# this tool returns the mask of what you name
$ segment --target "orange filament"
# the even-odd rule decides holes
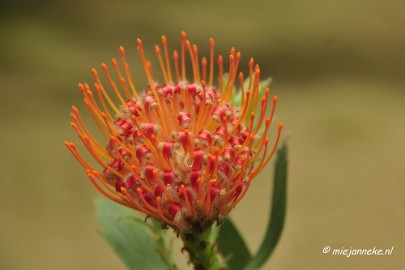
[[[108,140],[108,136],[109,137],[106,132],[97,119],[97,118],[94,114],[94,112],[91,107],[91,106],[87,100],[85,99],[84,98],[84,102],[86,106],[87,107],[89,112],[90,112],[91,116],[99,129],[105,138]],[[91,136],[91,134],[86,128],[87,132],[84,133],[87,134],[90,136]],[[100,114],[101,120],[102,118]],[[83,125],[84,127],[84,124]],[[100,146],[101,148],[101,145]]]
[[[274,154],[277,149],[277,148],[280,138],[281,131],[283,127],[283,124],[281,123],[279,123],[277,136],[276,141],[270,154],[268,158],[261,164],[257,168],[257,173],[255,175],[259,174],[261,171],[265,166],[270,161]]]
[[[196,73],[197,77],[195,81],[196,83],[200,82],[200,71],[199,64],[198,47],[194,44],[193,43],[192,49],[194,57],[194,62],[196,66]]]
[[[91,153],[94,158],[102,167],[106,168],[116,175],[121,178],[124,178],[125,176],[112,167],[106,163],[98,156],[98,152],[93,148],[89,142],[88,138],[85,136],[83,136],[82,140],[84,143],[89,152]],[[110,161],[112,161],[112,158],[110,158]]]
[[[141,211],[151,216],[157,217],[156,213],[155,213],[144,207],[143,207],[137,202],[135,200],[128,192],[125,188],[121,188],[121,190],[126,196],[134,207],[140,211]]]
[[[162,111],[162,104],[161,104],[159,96],[156,90],[153,82],[152,75],[150,68],[150,62],[147,61],[145,57],[142,45],[142,41],[139,39],[137,39],[138,47],[138,51],[142,61],[147,79],[151,88],[153,95],[155,99],[158,104],[158,110],[159,119],[165,119],[164,114]],[[167,126],[163,124],[161,125],[162,127],[166,132],[167,133],[165,134],[170,133],[166,131],[167,130]]]
[[[102,69],[103,69],[106,75],[111,87],[116,95],[123,106],[127,106],[126,102],[125,101],[119,91],[116,85],[116,84],[111,77],[111,76],[108,70],[107,65],[103,63],[102,65]]]
[[[112,116],[107,108],[107,107],[103,98],[103,96],[101,92],[100,86],[99,86],[96,82],[94,86],[95,88],[98,96],[98,100],[99,99],[103,109],[106,114],[111,122],[113,121],[113,117]]]
[[[119,46],[121,47],[119,48],[122,61],[124,67],[124,71],[127,79],[129,83],[130,87],[135,98],[138,99],[139,97],[139,96],[135,87],[130,73],[129,66],[127,63],[125,56],[125,50],[123,46]]]
[[[86,169],[93,169],[93,168],[90,164],[86,162],[82,156],[81,156],[76,147],[75,144],[67,141],[64,142],[65,145],[73,155],[78,162]]]
[[[158,209],[154,207],[148,203],[144,196],[143,191],[141,188],[137,188],[136,191],[137,192],[139,197],[141,201],[148,209],[154,213],[158,212]]]
[[[107,190],[111,193],[115,195],[125,201],[126,201],[126,196],[118,192],[114,189],[111,187],[110,183],[106,180],[104,176],[103,176],[98,172],[94,170],[92,172],[88,171],[87,174],[91,174],[95,175]]]
[[[177,51],[175,51],[177,50],[173,51],[173,56],[175,68],[176,78],[177,81],[180,81],[180,77],[179,62],[179,57]]]
[[[155,45],[155,52],[158,58],[159,63],[163,74],[164,80],[167,83],[169,83],[169,81],[165,66],[165,65],[162,58],[160,51],[160,49],[158,45]]]
[[[131,204],[118,198],[114,196],[110,193],[106,191],[99,185],[97,181],[94,177],[95,176],[89,173],[88,176],[91,181],[96,188],[105,196],[115,202],[120,204],[131,208],[135,208],[136,209],[133,204]]]
[[[116,131],[113,128],[108,121],[107,117],[105,113],[102,113],[101,116],[104,122],[104,123],[111,135],[114,135],[112,136],[116,135]]]
[[[212,86],[213,81],[214,65],[214,49],[215,43],[213,38],[210,38],[210,63],[209,80],[209,86]]]
[[[206,81],[207,80],[206,76],[207,76],[206,72],[207,74],[207,60],[204,56],[201,61],[202,71],[202,80]]]
[[[218,77],[219,83],[219,92],[222,93],[223,91],[223,59],[221,55],[219,55],[218,58],[219,74],[219,79]]]
[[[97,141],[94,141],[94,138],[89,138],[90,142],[97,150],[103,157],[107,158],[110,156],[106,153],[105,149],[99,146]],[[79,137],[79,138],[84,136],[86,134],[83,134],[79,127],[78,128],[77,124],[72,122],[71,125],[75,130],[77,133]]]
[[[203,180],[200,178],[197,179],[198,192],[197,207],[198,207],[204,203],[204,197]]]
[[[101,116],[101,112],[102,112],[98,106],[91,91],[89,90],[87,90],[86,93],[87,93],[87,97],[84,98],[84,102],[89,110],[94,113],[93,115],[95,119],[96,115],[100,120],[102,120]]]
[[[233,90],[237,72],[239,63],[241,58],[241,53],[239,52],[234,56],[235,60],[233,62],[232,67],[230,67],[230,71],[229,76],[231,77],[227,86],[228,89],[229,87],[229,91],[227,91],[227,96],[225,97],[225,101],[229,102],[232,96],[232,90]]]
[[[229,67],[228,82],[227,80],[226,86],[224,92],[221,97],[221,100],[219,102],[220,104],[225,101],[225,102],[227,101],[226,99],[230,90],[230,86],[233,75],[233,73],[232,75],[233,69],[234,55],[231,54],[229,57],[229,63],[230,61]]]
[[[252,170],[249,175],[249,178],[247,183],[241,194],[236,198],[234,200],[228,207],[229,211],[231,209],[244,198],[245,195],[249,188],[255,174],[255,172],[256,171]]]
[[[246,94],[246,101],[243,105],[243,110],[242,115],[244,115],[249,103],[250,98],[250,94],[251,94],[249,90]],[[244,117],[240,117],[235,124],[232,129],[230,133],[234,133],[235,131],[240,125],[242,123],[245,121]]]
[[[253,133],[250,133],[248,138],[246,138],[246,139],[239,149],[236,153],[236,156],[238,156],[244,149],[247,145],[251,143],[251,139],[252,141],[254,138]]]
[[[200,127],[201,120],[202,120],[205,114],[206,104],[206,85],[204,80],[201,81],[203,98],[200,104],[200,110],[197,116],[194,132],[198,132],[200,131],[199,127]]]
[[[197,69],[195,61],[195,59],[192,47],[189,40],[186,40],[186,49],[188,50],[192,66],[193,74],[193,75],[194,82],[197,82],[198,75],[197,73]]]
[[[245,107],[249,109],[250,110],[245,110],[241,118],[244,122],[244,120],[248,112],[249,111],[255,111],[256,109],[255,105],[254,107],[253,105],[255,101],[256,97],[256,93],[258,95],[259,90],[260,74],[260,69],[258,65],[257,65],[255,69],[255,78],[253,87],[251,95],[249,99],[247,107]]]
[[[112,58],[112,64],[114,68],[114,69],[116,72],[118,78],[122,78],[124,76],[122,76],[118,66],[117,60],[114,58]]]
[[[109,96],[106,91],[99,78],[98,73],[93,67],[92,71],[93,77],[95,77],[97,84],[100,88],[102,93],[103,93],[104,97],[106,98],[108,103],[115,113],[118,114],[120,113],[116,106],[114,104]]]
[[[256,125],[256,127],[254,133],[256,134],[261,126],[262,123],[267,109],[267,100],[269,92],[269,91],[268,87],[265,91],[265,95],[261,100],[261,110],[259,119]],[[274,105],[273,107],[275,107]]]
[[[185,60],[185,47],[186,33],[183,31],[181,34],[181,62],[182,80],[185,81],[186,79]]]
[[[167,40],[165,36],[164,35],[161,37],[162,45],[164,50],[166,63],[167,76],[169,84],[170,83],[172,83],[172,77],[170,63],[168,51],[167,44]]]
[[[86,99],[90,101],[91,103],[92,108],[95,113],[96,113],[99,118],[100,116],[101,111],[97,103],[94,98],[92,91],[90,90],[88,85],[85,85],[86,89],[83,94],[84,94],[85,98]]]
[[[242,96],[241,104],[244,104],[244,97],[245,99],[244,94],[245,90],[244,89],[244,76],[242,72],[240,72],[239,75],[239,79],[241,90],[241,98]]]
[[[74,113],[71,113],[71,117],[76,124],[77,127],[80,133],[84,134],[88,134],[92,141],[93,141],[100,147],[98,148],[103,148],[101,145],[90,132],[84,123],[81,117],[78,109],[74,106],[72,106],[72,109]]]
[[[213,182],[217,180],[216,179],[212,179],[208,181],[208,186],[206,196],[206,201],[204,207],[204,214],[208,217],[211,210],[211,193]]]
[[[249,62],[249,80],[248,89],[250,90],[252,85],[253,69],[254,64],[254,60],[252,57]]]
[[[160,218],[165,222],[170,225],[174,225],[174,223],[170,220],[166,218],[164,214],[162,209],[161,200],[162,200],[160,196],[158,196],[156,200],[157,200],[158,212]]]
[[[268,143],[268,139],[267,137],[264,141],[264,143],[261,143],[259,149],[255,150],[257,151],[255,155],[253,157],[249,163],[249,165],[255,161],[258,157],[261,152],[261,151],[264,145],[265,147],[265,151],[263,157],[265,157],[265,154],[267,150]]]
[[[186,209],[189,216],[193,216],[193,212],[194,212],[188,195],[186,189],[184,185],[181,185],[179,191],[183,194],[186,206]]]

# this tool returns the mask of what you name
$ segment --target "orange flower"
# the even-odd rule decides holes
[[[229,57],[229,75],[224,77],[222,56],[218,56],[218,87],[214,87],[214,40],[210,38],[210,52],[209,61],[205,58],[199,58],[197,46],[190,43],[182,32],[180,53],[173,51],[173,64],[169,57],[166,38],[162,36],[163,55],[158,45],[154,46],[165,84],[159,84],[154,81],[151,64],[144,55],[142,41],[138,38],[138,50],[149,84],[143,92],[139,93],[135,88],[125,56],[124,48],[120,47],[122,70],[116,60],[111,61],[120,83],[115,82],[106,65],[102,63],[102,68],[107,78],[109,85],[120,104],[116,106],[101,80],[97,71],[93,68],[92,73],[95,79],[94,91],[86,84],[79,84],[80,90],[84,96],[84,102],[99,130],[106,140],[106,147],[96,139],[83,122],[78,109],[74,106],[71,115],[73,120],[71,124],[89,152],[104,170],[100,171],[86,161],[78,151],[74,143],[66,141],[65,144],[74,156],[85,169],[89,178],[98,190],[113,201],[140,211],[182,231],[196,225],[202,226],[223,219],[238,202],[244,197],[253,179],[271,159],[277,147],[282,127],[280,122],[277,135],[272,148],[268,149],[269,140],[267,136],[273,117],[277,100],[276,96],[269,102],[269,89],[265,90],[262,97],[259,90],[260,76],[259,66],[254,64],[253,58],[249,62],[249,71],[248,84],[244,85],[244,75],[237,70],[241,55],[232,48]],[[241,106],[238,107],[230,103],[238,77],[241,94]],[[187,81],[186,66],[186,53],[191,60],[192,72],[192,81]],[[267,116],[268,103],[272,103],[270,115]]]

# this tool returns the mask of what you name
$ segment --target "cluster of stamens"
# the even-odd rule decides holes
[[[175,50],[173,54],[174,70],[173,78],[166,38],[162,36],[163,56],[158,45],[154,47],[158,58],[165,84],[159,85],[153,79],[151,64],[146,58],[143,49],[142,43],[138,38],[138,49],[149,84],[142,94],[138,93],[134,85],[125,56],[124,48],[120,48],[123,70],[123,74],[116,60],[111,60],[115,71],[120,80],[119,85],[115,82],[106,65],[101,65],[109,84],[120,103],[117,107],[109,95],[96,70],[91,70],[95,79],[94,93],[88,84],[80,84],[79,88],[84,96],[84,102],[101,133],[107,141],[104,145],[100,143],[85,125],[76,106],[71,114],[73,127],[89,152],[103,169],[100,171],[84,159],[72,142],[65,142],[67,147],[86,170],[88,176],[97,189],[113,201],[143,212],[173,227],[183,231],[197,224],[202,225],[215,221],[220,221],[245,195],[253,179],[271,159],[277,147],[282,127],[281,122],[272,148],[268,149],[269,140],[267,136],[274,115],[277,97],[273,97],[269,103],[269,88],[263,94],[259,94],[260,70],[251,58],[249,66],[248,88],[244,89],[244,75],[237,72],[241,55],[232,48],[229,60],[229,73],[227,77],[223,75],[223,59],[219,55],[218,62],[219,76],[217,89],[213,85],[214,61],[214,41],[210,38],[210,49],[209,66],[206,58],[199,59],[197,46],[189,43],[183,31],[180,56]],[[242,94],[241,107],[230,104],[237,78],[240,82],[240,90]],[[189,54],[193,71],[193,82],[186,81],[186,51]],[[267,104],[272,103],[271,109]],[[267,110],[271,111],[267,117]]]

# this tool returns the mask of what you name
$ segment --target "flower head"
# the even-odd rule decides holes
[[[155,50],[165,83],[160,85],[154,81],[151,65],[144,53],[142,41],[138,39],[138,50],[149,85],[141,93],[136,90],[126,59],[124,48],[120,47],[122,68],[116,59],[112,60],[113,71],[118,76],[116,81],[106,65],[101,64],[111,91],[107,91],[107,84],[103,83],[96,69],[91,70],[96,82],[93,91],[88,84],[78,84],[83,96],[85,105],[106,142],[102,144],[85,125],[77,108],[73,107],[71,124],[87,149],[101,167],[101,171],[82,157],[74,143],[66,141],[65,144],[86,171],[89,178],[98,190],[113,201],[140,211],[182,231],[196,225],[203,226],[222,219],[245,195],[253,179],[271,159],[277,147],[282,127],[280,122],[277,135],[269,147],[268,134],[278,97],[269,98],[269,89],[260,92],[260,70],[253,60],[249,60],[249,74],[244,84],[244,74],[237,71],[241,55],[232,48],[230,53],[228,75],[224,75],[223,56],[218,56],[218,85],[214,86],[214,41],[211,37],[209,59],[200,58],[197,46],[190,43],[182,32],[180,53],[173,51],[173,63],[169,56],[166,38],[162,37],[162,51],[157,44]],[[239,107],[231,102],[235,94],[240,94]],[[190,77],[186,68],[186,58],[190,59],[192,68]],[[114,104],[111,94],[115,95],[120,104]],[[240,89],[236,92],[235,85],[238,80]]]

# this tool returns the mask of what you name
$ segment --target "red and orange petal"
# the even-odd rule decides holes
[[[85,105],[106,142],[99,142],[83,121],[77,108],[73,106],[72,126],[95,161],[102,167],[101,172],[82,157],[73,143],[65,142],[66,146],[85,169],[90,180],[102,194],[114,201],[152,216],[180,230],[185,230],[198,223],[202,225],[221,219],[244,197],[252,180],[268,163],[276,150],[282,127],[280,122],[276,139],[269,150],[268,132],[275,112],[277,97],[273,97],[270,105],[268,88],[262,96],[259,90],[260,69],[251,58],[249,65],[248,88],[243,88],[244,75],[238,69],[241,53],[231,49],[229,60],[228,77],[224,77],[223,56],[218,57],[218,88],[214,82],[214,39],[210,39],[210,57],[199,58],[197,46],[188,40],[182,32],[180,52],[174,51],[171,62],[166,37],[162,37],[162,49],[156,44],[155,49],[164,83],[155,83],[150,61],[145,57],[142,41],[138,39],[138,50],[149,85],[140,94],[136,89],[126,60],[124,47],[120,47],[121,68],[117,60],[112,59],[113,73],[105,64],[101,65],[109,86],[104,85],[97,70],[91,69],[95,80],[94,91],[86,84],[80,84],[79,88],[83,95]],[[239,108],[230,103],[234,93],[236,78],[241,82],[242,102]],[[186,70],[186,60],[191,62],[192,70]],[[267,108],[271,105],[271,113],[267,117]],[[119,100],[119,105],[115,104],[112,100]]]

